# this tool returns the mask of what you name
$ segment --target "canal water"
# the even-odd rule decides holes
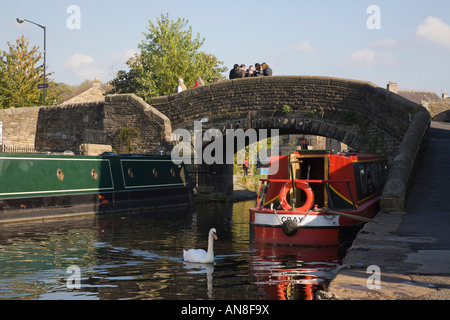
[[[251,240],[248,209],[254,204],[254,200],[230,204],[201,204],[190,210],[183,210],[135,215],[84,218],[41,223],[6,225],[0,225],[0,299],[54,300],[58,299],[107,300],[157,300],[161,299],[170,300],[306,300],[313,299],[317,290],[324,290],[336,274],[336,268],[340,265],[343,248],[337,246],[323,248],[279,246],[254,244]],[[211,227],[216,227],[218,239],[214,244],[215,263],[207,265],[183,262],[183,249],[198,248],[207,249],[208,233]]]

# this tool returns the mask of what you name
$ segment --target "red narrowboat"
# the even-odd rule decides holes
[[[290,245],[321,246],[338,245],[343,232],[360,227],[364,223],[369,221],[378,212],[381,193],[387,173],[387,160],[381,156],[358,153],[333,153],[329,151],[309,151],[305,150],[281,156],[273,156],[270,160],[268,177],[262,180],[257,199],[256,207],[250,209],[250,222],[252,226],[253,240],[258,243],[268,243]]]

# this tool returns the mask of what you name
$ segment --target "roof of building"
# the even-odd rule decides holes
[[[433,91],[429,90],[415,90],[399,89],[397,93],[401,96],[419,104],[423,102],[436,102],[441,101],[441,100],[437,94]]]
[[[97,77],[93,82],[93,87],[75,96],[68,100],[63,102],[62,104],[68,104],[83,103],[88,102],[105,101],[105,91],[101,89],[100,82],[100,81]]]

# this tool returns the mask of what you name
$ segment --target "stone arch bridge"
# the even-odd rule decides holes
[[[150,104],[170,119],[172,130],[179,128],[193,128],[194,121],[198,121],[203,118],[209,118],[207,127],[223,130],[232,128],[279,129],[281,134],[300,133],[324,136],[338,140],[357,150],[385,154],[392,157],[400,144],[416,113],[421,110],[421,106],[368,82],[324,77],[276,76],[237,79],[199,87],[176,94],[151,99]]]
[[[153,98],[149,104],[170,119],[171,130],[179,128],[192,129],[194,122],[204,118],[208,118],[207,128],[216,128],[223,132],[227,129],[279,129],[280,134],[307,134],[324,136],[338,140],[359,151],[386,155],[392,164],[384,195],[384,207],[390,210],[402,208],[407,191],[407,185],[416,160],[425,146],[429,128],[430,116],[426,109],[419,105],[385,89],[368,82],[326,77],[304,76],[274,76],[237,79],[206,85],[168,96]]]

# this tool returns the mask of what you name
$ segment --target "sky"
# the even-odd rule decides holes
[[[150,21],[168,13],[172,20],[183,18],[189,21],[195,35],[199,33],[205,40],[201,50],[215,55],[227,68],[231,68],[235,63],[253,65],[257,62],[266,62],[273,69],[274,75],[301,75],[326,76],[369,81],[384,88],[389,81],[397,82],[400,89],[434,90],[439,96],[450,91],[450,0],[411,1],[397,0],[382,1],[372,0],[322,0],[314,1],[292,0],[229,0],[225,1],[199,0],[182,1],[174,0],[87,0],[16,0],[12,1],[0,0],[0,50],[7,50],[7,41],[12,43],[23,34],[33,44],[43,49],[43,30],[30,23],[17,24],[16,18],[20,17],[47,26],[47,70],[55,81],[74,85],[98,77],[103,83],[113,79],[118,70],[126,70],[126,61],[139,51],[138,46],[142,41]]]

